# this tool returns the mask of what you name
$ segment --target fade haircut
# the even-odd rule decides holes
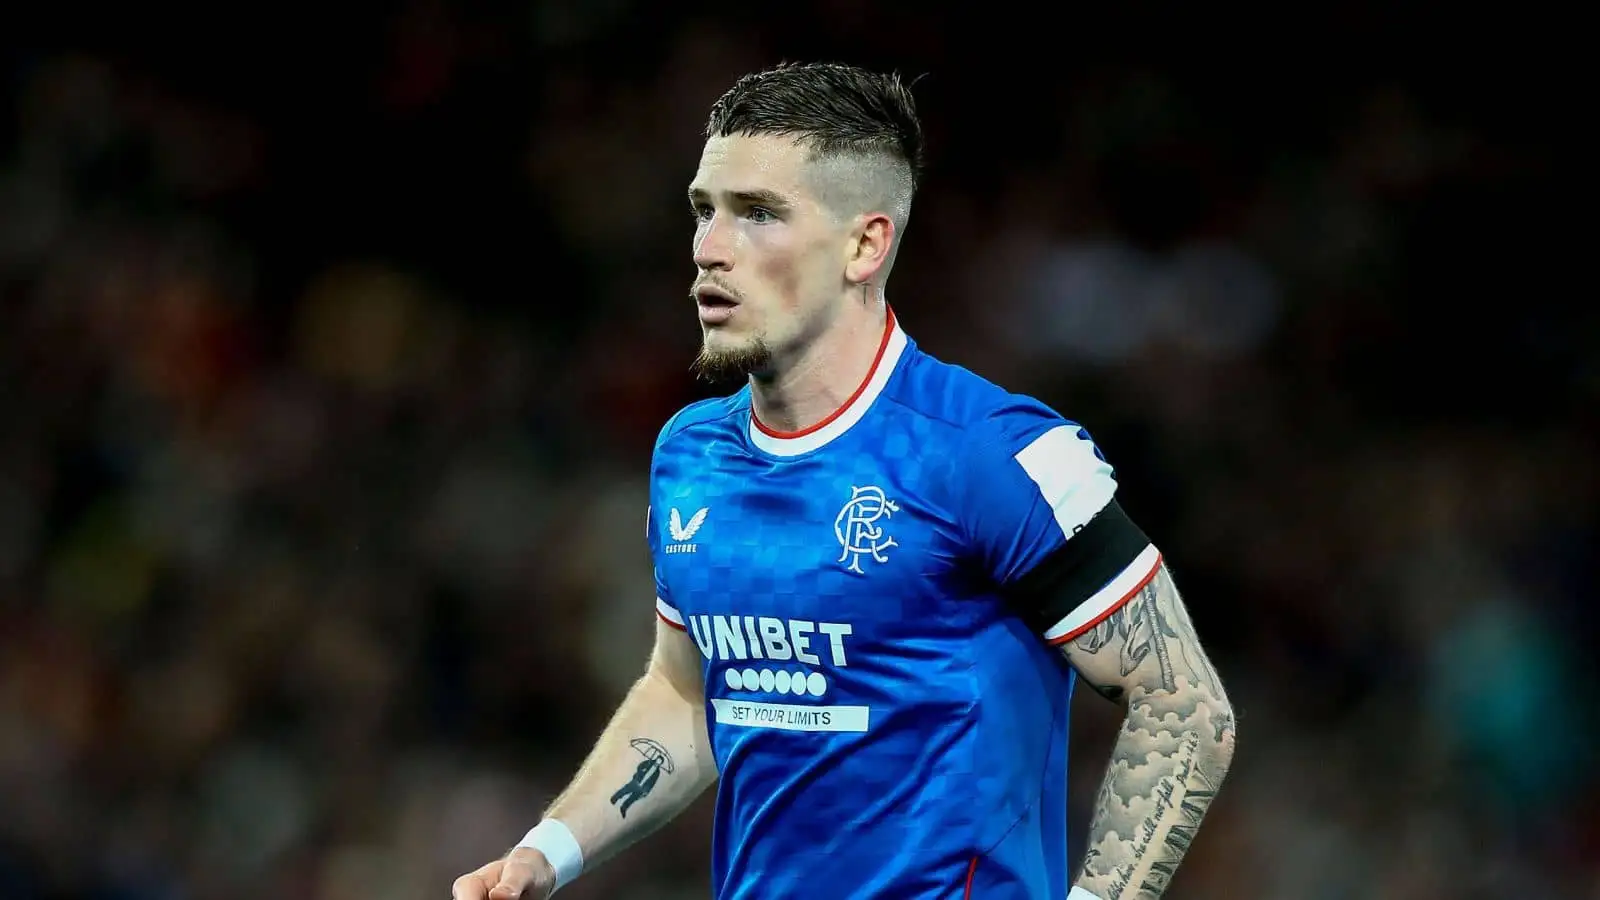
[[[790,63],[743,76],[713,104],[706,129],[706,138],[739,135],[788,135],[810,150],[810,183],[824,205],[842,218],[870,211],[884,211],[894,220],[897,231],[904,230],[923,164],[923,137],[912,94],[897,73],[879,73],[848,65],[832,63]]]

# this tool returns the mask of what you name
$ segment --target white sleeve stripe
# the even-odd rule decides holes
[[[1016,454],[1015,459],[1035,484],[1052,511],[1059,528],[1068,539],[1097,515],[1113,498],[1117,485],[1111,466],[1099,458],[1092,442],[1079,436],[1080,428],[1070,425],[1059,425],[1045,432]]]
[[[1047,642],[1053,644],[1063,643],[1079,636],[1121,607],[1153,578],[1159,569],[1162,559],[1157,548],[1151,543],[1127,566],[1098,591],[1044,633]]]
[[[687,630],[681,615],[677,609],[658,596],[656,600],[656,611],[661,618],[670,625],[680,629]]]

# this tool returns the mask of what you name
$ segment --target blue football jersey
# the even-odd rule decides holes
[[[1044,406],[924,354],[890,314],[876,363],[857,395],[829,419],[804,433],[773,433],[753,417],[749,390],[688,406],[666,423],[653,454],[648,525],[661,619],[687,632],[702,653],[709,736],[719,769],[713,861],[713,891],[719,900],[905,898],[1063,898],[1070,886],[1066,828],[1067,734],[1073,674],[1054,645],[1073,638],[1116,609],[1156,573],[1160,555],[1145,539],[1088,543],[1074,538],[1114,502],[1114,472],[1083,428]],[[1018,588],[1054,566],[1088,579],[1066,608],[1018,610]]]

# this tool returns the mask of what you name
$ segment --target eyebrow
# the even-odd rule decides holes
[[[786,208],[791,205],[790,201],[782,195],[774,191],[765,189],[726,192],[726,196],[743,205],[769,207],[777,209]],[[688,197],[691,204],[709,200],[712,193],[700,188],[689,188]]]

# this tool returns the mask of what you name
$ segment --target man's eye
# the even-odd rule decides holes
[[[691,207],[691,216],[698,222],[702,222],[710,219],[712,215],[712,211],[709,206],[701,205],[695,205]]]
[[[777,216],[769,210],[761,207],[751,207],[748,217],[755,223],[760,224],[775,221]]]

